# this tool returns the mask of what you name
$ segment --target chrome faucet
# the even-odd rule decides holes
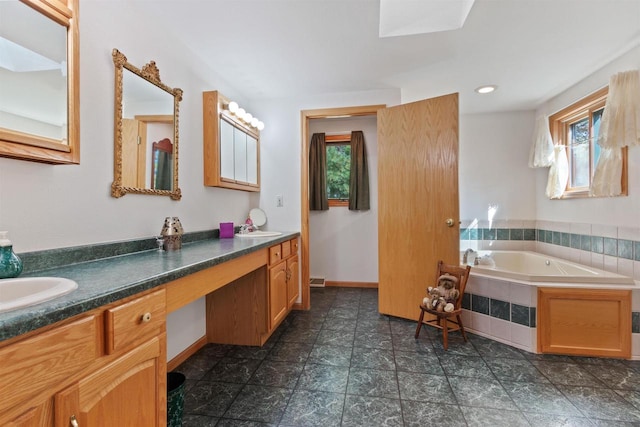
[[[468,255],[471,254],[478,254],[473,249],[469,248],[464,252],[462,260],[462,264],[465,265],[468,263]]]

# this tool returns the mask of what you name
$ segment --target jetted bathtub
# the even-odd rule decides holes
[[[479,251],[479,257],[489,256],[494,262],[486,265],[473,265],[470,273],[528,282],[554,282],[559,283],[608,284],[634,285],[634,280],[629,277],[582,265],[539,253],[524,251]]]

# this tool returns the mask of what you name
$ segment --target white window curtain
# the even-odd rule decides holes
[[[590,196],[619,196],[622,192],[621,184],[622,170],[622,147],[640,145],[640,70],[633,70],[613,75],[610,79],[609,90],[598,138],[598,143],[602,148],[598,162],[596,166],[590,192]]]
[[[545,115],[541,115],[536,118],[535,126],[528,164],[530,168],[538,168],[551,166],[554,158],[554,148],[549,126],[549,118]]]
[[[546,196],[551,199],[557,199],[562,197],[567,185],[569,173],[568,160],[565,146],[561,145],[556,145],[553,149],[553,161],[549,171],[546,192]]]

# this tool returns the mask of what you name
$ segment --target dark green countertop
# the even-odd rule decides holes
[[[78,283],[78,289],[66,295],[35,305],[6,312],[0,314],[0,341],[9,339],[127,297],[208,268],[290,239],[299,236],[299,232],[285,232],[280,236],[270,237],[199,240],[191,243],[183,243],[181,251],[159,252],[155,250],[148,250],[25,274],[21,277],[45,276],[50,277],[62,277],[74,280]]]

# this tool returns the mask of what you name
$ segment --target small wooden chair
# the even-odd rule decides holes
[[[436,283],[440,276],[446,273],[456,277],[458,280],[457,288],[460,294],[454,304],[454,310],[450,312],[440,312],[432,309],[420,304],[420,314],[415,335],[416,340],[418,337],[423,324],[431,326],[441,330],[443,334],[443,346],[446,351],[448,348],[448,332],[460,330],[465,343],[467,340],[460,314],[462,310],[461,306],[463,297],[471,266],[462,267],[454,265],[449,265],[442,263],[444,262],[439,260],[436,277]],[[430,320],[423,320],[426,312],[436,317]]]

